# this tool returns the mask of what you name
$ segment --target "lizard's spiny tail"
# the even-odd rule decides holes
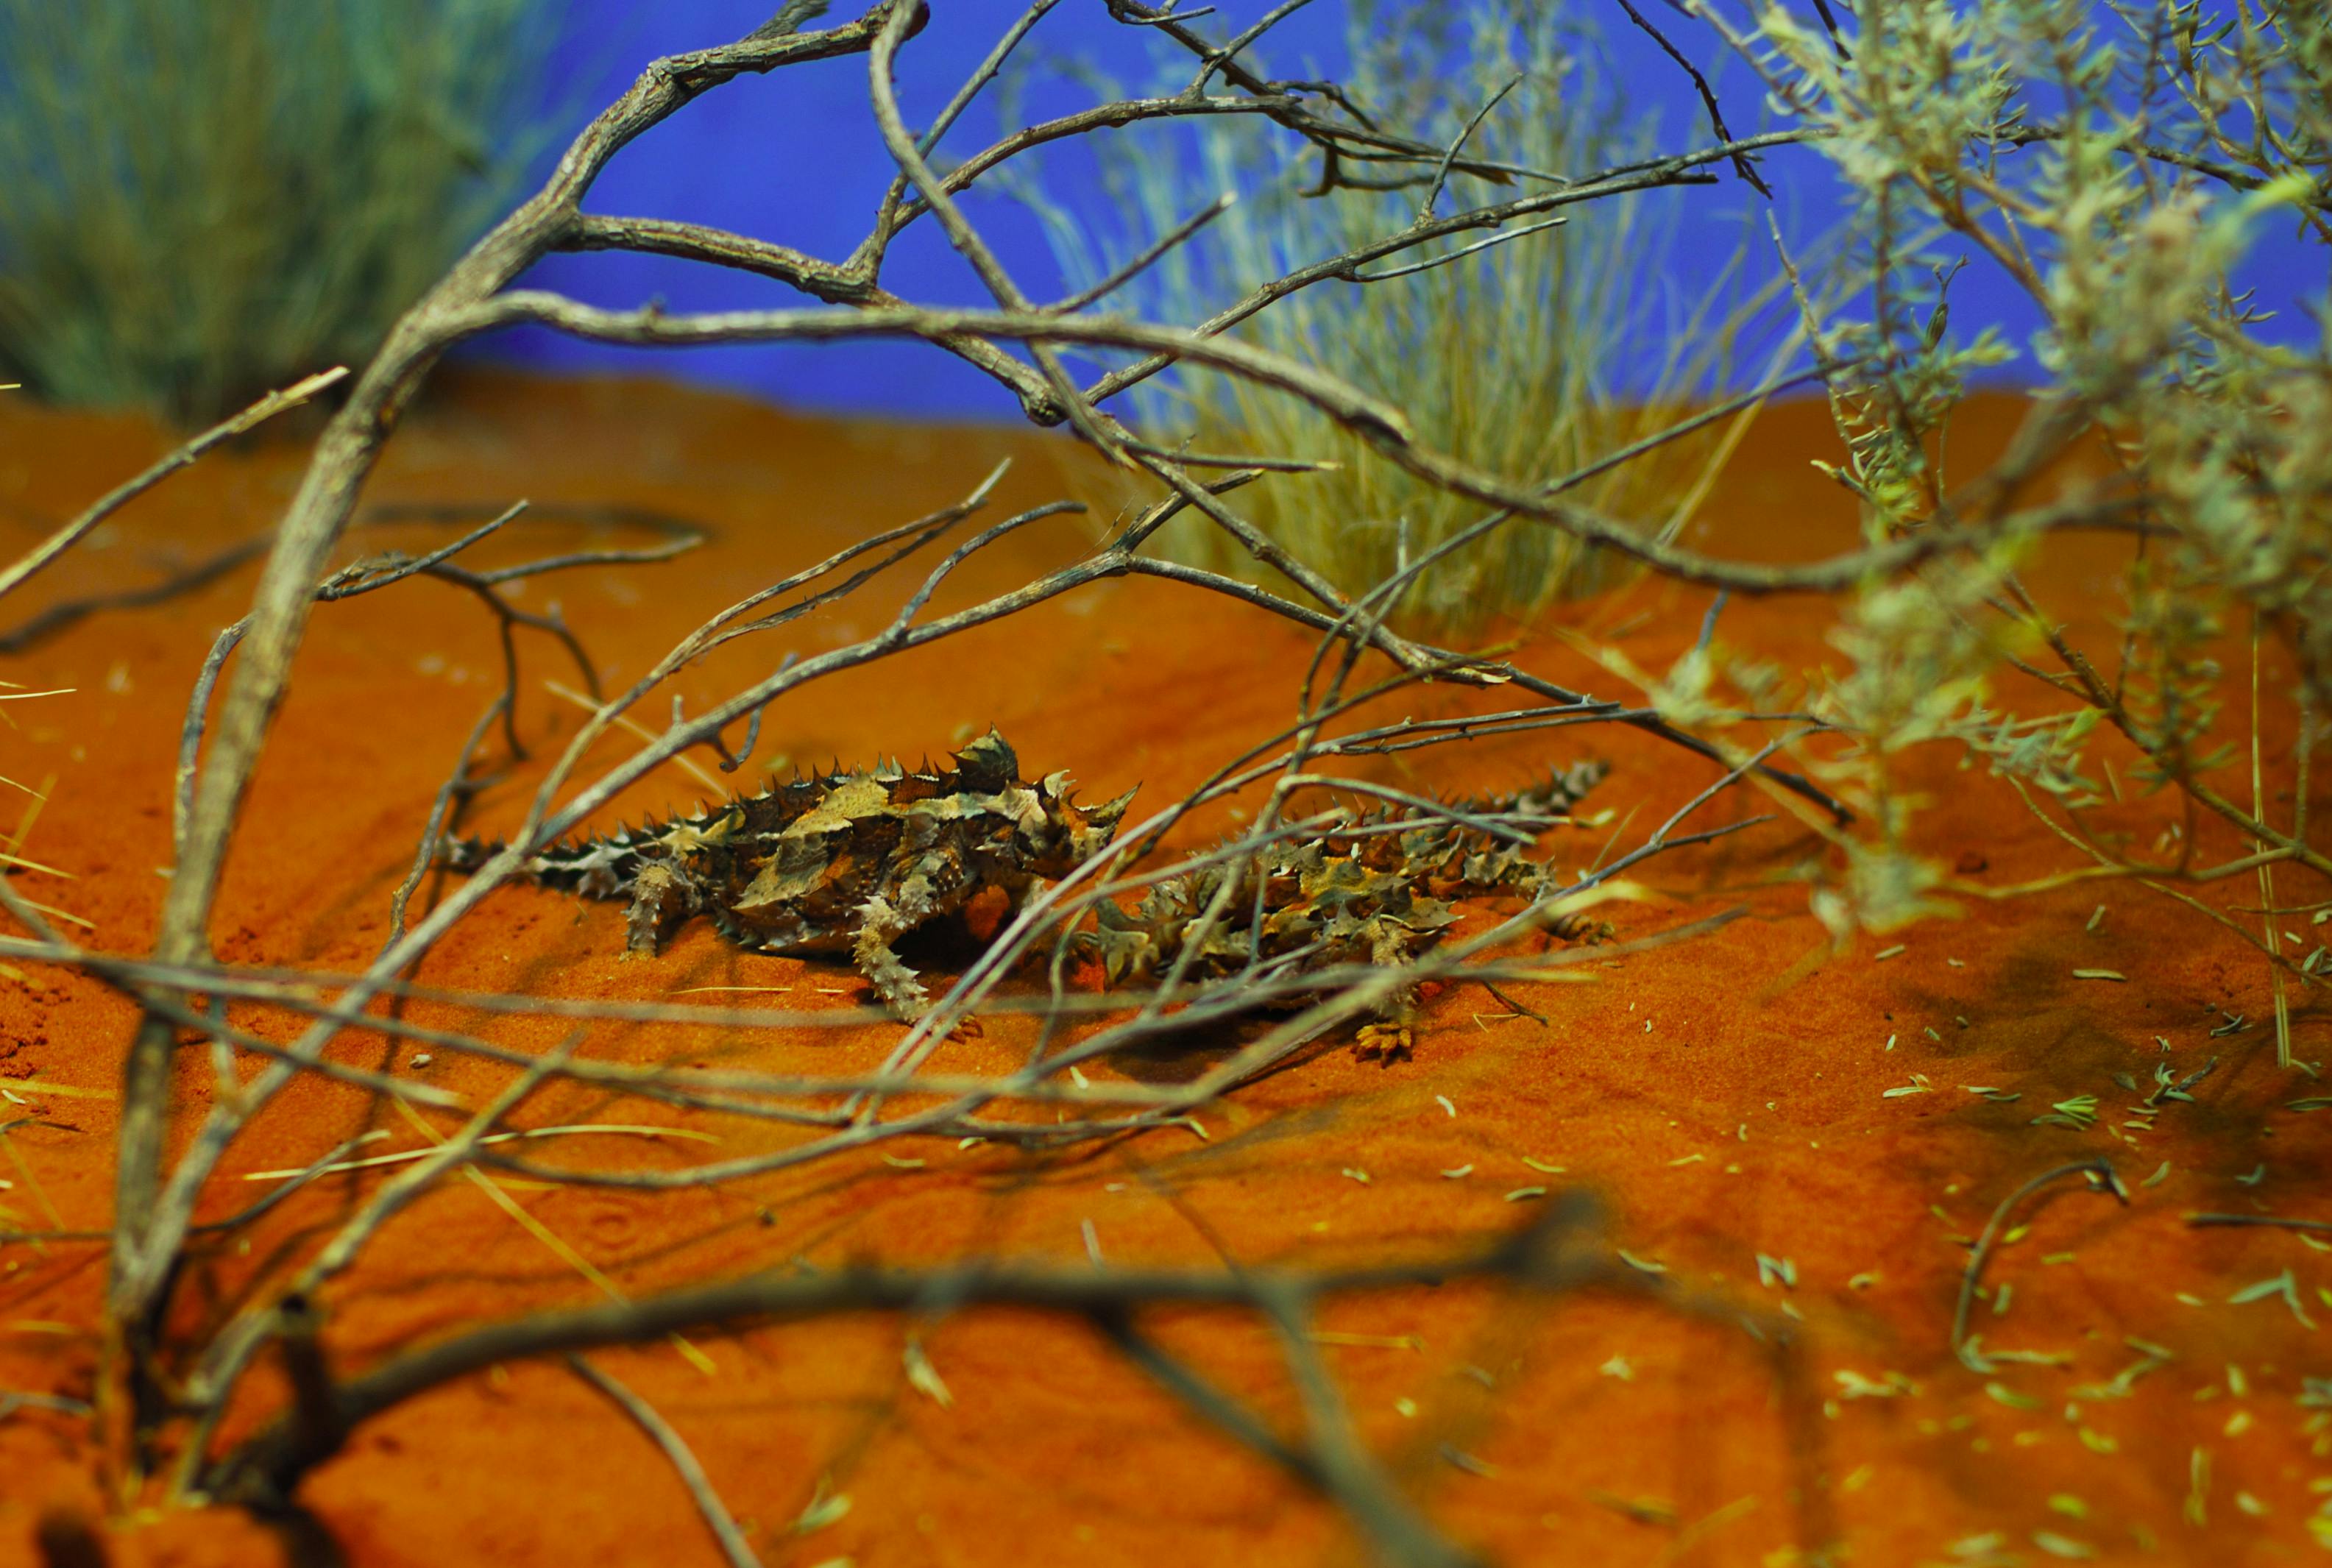
[[[593,838],[578,844],[559,844],[523,863],[519,872],[540,885],[600,898],[614,898],[627,895],[641,859],[627,830],[610,838]],[[437,864],[459,872],[473,872],[508,847],[504,841],[466,838],[442,840]]]
[[[473,871],[508,846],[504,841],[464,837],[439,839],[434,864],[447,869],[465,873]]]
[[[1576,806],[1609,774],[1609,763],[1601,760],[1589,760],[1551,770],[1545,779],[1515,792],[1475,798],[1465,803],[1469,808],[1485,815],[1515,815],[1556,819],[1569,817]]]

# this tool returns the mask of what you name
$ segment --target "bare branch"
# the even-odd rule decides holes
[[[649,1404],[623,1383],[578,1353],[564,1358],[574,1373],[612,1401],[648,1436],[679,1476],[731,1568],[760,1568],[760,1560],[681,1435]]]
[[[219,445],[242,435],[279,414],[307,402],[318,393],[341,381],[348,373],[344,366],[310,376],[289,387],[271,393],[241,412],[185,443],[138,475],[113,489],[11,565],[0,570],[0,597],[4,597],[52,563],[114,512]]]

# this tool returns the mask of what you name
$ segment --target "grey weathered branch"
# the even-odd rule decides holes
[[[205,953],[207,923],[235,821],[263,740],[282,700],[326,557],[347,526],[356,498],[397,417],[429,368],[458,336],[447,324],[561,244],[597,175],[618,150],[703,91],[741,74],[866,50],[900,0],[883,0],[853,22],[816,34],[755,35],[734,44],[658,60],[569,145],[544,188],[492,230],[397,323],[326,430],[282,523],[256,590],[248,636],[227,688],[159,921],[156,955],[183,964]],[[109,1289],[106,1386],[121,1389],[120,1362],[142,1358],[174,1237],[153,1227],[171,1084],[172,1028],[151,1018],[141,1026],[125,1063],[115,1199],[119,1222]],[[115,1468],[129,1469],[133,1412],[108,1407],[105,1446]]]
[[[1310,702],[1257,835],[1219,853],[1252,855],[1317,759],[1348,753],[1321,726],[1351,712],[1343,682],[1363,650],[1382,654],[1405,681],[1517,685],[1552,706],[1419,727],[1381,726],[1356,744],[1386,751],[1590,717],[1635,724],[1714,758],[1717,751],[1639,708],[1598,702],[1498,664],[1415,643],[1384,626],[1379,595],[1354,603],[1247,522],[1224,499],[1256,469],[1202,483],[1188,460],[1141,443],[1096,403],[1166,363],[1190,363],[1303,397],[1431,483],[1618,547],[1681,577],[1753,571],[1670,550],[1560,500],[1561,485],[1481,473],[1418,445],[1400,410],[1314,368],[1225,338],[1224,329],[1291,292],[1439,239],[1630,190],[1703,178],[1703,166],[1786,135],[1656,161],[1415,226],[1275,282],[1194,331],[1035,307],[955,199],[984,171],[1033,147],[1113,124],[1191,115],[1261,114],[1332,152],[1488,179],[1534,177],[1377,126],[1324,84],[1266,82],[1240,54],[1289,5],[1203,59],[1190,94],[1108,105],[1014,133],[942,177],[927,161],[932,141],[986,78],[979,72],[922,138],[909,131],[890,91],[894,55],[924,22],[922,5],[888,0],[824,33],[791,33],[805,6],[733,44],[658,61],[569,146],[542,188],[487,234],[397,325],[325,431],[262,572],[250,616],[223,635],[197,684],[182,771],[178,855],[152,959],[137,964],[72,948],[44,925],[1,950],[77,963],[148,999],[126,1065],[100,1423],[110,1460],[126,1482],[167,1415],[195,1415],[194,1464],[254,1356],[280,1338],[302,1395],[282,1430],[231,1460],[221,1479],[253,1497],[287,1485],[368,1412],[441,1379],[480,1345],[547,1333],[541,1322],[509,1325],[333,1387],[306,1305],[404,1204],[455,1166],[510,1159],[485,1147],[490,1127],[548,1076],[817,1128],[783,1163],[913,1135],[986,1135],[1043,1143],[1166,1126],[1429,972],[1544,976],[1565,960],[1491,960],[1490,950],[1542,928],[1535,908],[1405,970],[1257,969],[1236,985],[1171,982],[1162,996],[1108,999],[1088,1010],[1134,1014],[1003,1079],[966,1082],[921,1072],[951,1022],[992,1004],[1005,972],[1129,878],[1097,866],[1036,901],[876,1074],[826,1081],[691,1074],[513,1055],[487,1040],[375,1014],[379,998],[416,995],[410,966],[546,843],[581,826],[652,768],[723,734],[805,684],[943,640],[1114,576],[1155,575],[1297,621],[1349,651],[1326,703]],[[1068,422],[1094,446],[1148,470],[1169,493],[1112,544],[1011,590],[958,608],[932,607],[961,562],[1059,506],[1026,510],[968,539],[936,564],[874,636],[798,659],[666,730],[639,752],[570,790],[589,744],[678,671],[727,641],[786,624],[934,543],[989,499],[995,474],[956,506],[861,542],[722,610],[595,712],[546,774],[511,846],[406,930],[401,887],[396,930],[370,969],[315,992],[287,985],[266,997],[309,1021],[288,1045],[215,1026],[220,1053],[240,1045],[271,1057],[256,1076],[207,1108],[166,1180],[161,1162],[177,1029],[192,1018],[184,993],[263,995],[210,960],[205,929],[244,793],[314,604],[427,573],[482,595],[512,625],[564,626],[520,617],[493,590],[514,577],[613,557],[598,551],[486,572],[453,560],[492,526],[425,556],[370,561],[328,578],[324,569],[399,414],[441,355],[468,337],[525,320],[615,341],[674,344],[895,336],[923,339],[988,372],[1039,423]],[[325,1066],[327,1047],[350,1027],[445,1044],[521,1070],[464,1132],[376,1190],[331,1240],[189,1356],[197,1372],[177,1389],[157,1375],[170,1282],[214,1177],[248,1121],[301,1074],[328,1070],[364,1093],[401,1093],[391,1077]],[[865,52],[869,100],[901,174],[862,245],[843,263],[696,225],[585,215],[580,206],[609,158],[695,96],[746,72]],[[827,307],[700,316],[596,310],[512,282],[550,252],[602,248],[657,253],[766,276]],[[1047,1126],[1015,1122],[999,1100],[1056,1097],[1076,1061],[1273,1002],[1298,1009],[1195,1085],[1115,1100],[1121,1114]],[[1403,1561],[1448,1562],[1422,1526],[1371,1499],[1373,1479],[1333,1400],[1298,1354],[1312,1475]],[[928,212],[981,278],[997,310],[924,309],[884,290],[879,272],[889,239]],[[1140,553],[1165,519],[1186,508],[1205,516],[1320,607]],[[972,1271],[950,1278],[970,1299],[1018,1299],[1093,1315],[1135,1297],[1058,1295],[1048,1276]],[[551,1180],[648,1187],[700,1184],[773,1167],[751,1159],[667,1171],[550,1171]],[[752,1298],[779,1315],[882,1305],[932,1282],[876,1276],[855,1296]],[[1069,382],[1056,352],[1069,344],[1120,349],[1149,358],[1089,388]],[[1587,889],[1650,855],[1735,829],[1678,835],[1674,822],[1580,885]],[[464,794],[482,728],[464,748],[430,813],[432,838]],[[745,1298],[694,1293],[638,1311],[724,1315]],[[648,1320],[614,1317],[543,1351],[615,1342]],[[1180,21],[1115,0],[1125,18],[1185,43]],[[855,1124],[804,1100],[839,1092],[870,1114]],[[1868,552],[1798,571],[1849,575],[1893,559]],[[196,768],[212,683],[225,680],[207,757]],[[1140,1276],[1127,1288],[1203,1293],[1216,1284]],[[1034,1003],[1050,1027],[1080,1012],[1057,994]],[[1296,1294],[1242,1298],[1297,1322]],[[990,58],[1000,59],[1046,6],[1037,0]],[[1766,757],[1728,766],[1688,811]],[[1213,789],[1265,778],[1251,757]],[[513,689],[495,709],[515,751]],[[903,1114],[871,1118],[889,1095],[919,1102]],[[1339,106],[1350,122],[1314,113],[1307,94]],[[1405,796],[1404,805],[1448,819],[1452,809]],[[1835,808],[1808,780],[1780,780]]]

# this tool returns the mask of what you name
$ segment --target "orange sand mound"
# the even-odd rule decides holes
[[[626,1294],[775,1265],[1014,1258],[1193,1266],[1405,1256],[1513,1227],[1541,1189],[1582,1182],[1608,1200],[1619,1244],[1681,1282],[1803,1320],[1806,1386],[1786,1387],[1744,1332],[1638,1300],[1523,1298],[1479,1286],[1406,1290],[1329,1303],[1326,1352],[1364,1438],[1453,1535],[1505,1563],[1783,1564],[1833,1534],[1858,1563],[2095,1558],[2267,1564],[2301,1554],[2332,1444],[2301,1381],[2325,1372],[2332,1272],[2296,1234],[2188,1229],[2188,1209],[2308,1211],[2332,1121],[2284,1108],[2308,1087],[2275,1068],[2265,962],[2165,899],[2109,884],[1996,904],[1830,956],[1799,875],[1822,845],[1790,818],[1649,867],[1660,900],[1616,915],[1630,936],[1744,904],[1750,913],[1706,940],[1582,968],[1588,983],[1512,988],[1544,1026],[1470,986],[1438,997],[1411,1062],[1381,1070],[1329,1045],[1180,1130],[1043,1158],[992,1145],[891,1144],[705,1194],[504,1185],[535,1222]],[[977,1310],[922,1325],[874,1315],[693,1338],[711,1375],[669,1344],[597,1357],[670,1418],[770,1563],[1352,1562],[1359,1550],[1332,1510],[1187,1412],[1075,1322]],[[946,504],[1004,454],[1017,459],[989,517],[1061,493],[1062,446],[1035,435],[815,422],[670,386],[459,378],[400,435],[371,500],[644,505],[712,525],[714,541],[683,560],[544,579],[612,684],[624,683],[714,608],[861,534]],[[754,762],[936,752],[993,721],[1029,766],[1161,802],[1288,719],[1312,639],[1255,611],[1159,582],[1115,581],[773,707]],[[375,952],[432,796],[499,677],[492,624],[462,592],[423,580],[319,612],[236,845],[213,932],[227,961],[352,970]],[[719,1561],[682,1487],[636,1429],[560,1365],[515,1364],[431,1394],[363,1428],[301,1496],[358,1565]],[[0,668],[44,699],[7,704],[0,772],[46,794],[18,853],[64,873],[17,877],[110,951],[148,947],[169,856],[169,785],[183,696],[213,633],[244,607],[249,568],[162,609],[97,615]],[[11,1092],[0,1225],[101,1228],[110,1211],[111,1099],[132,1009],[81,975],[20,965],[0,974],[0,1082]],[[326,1344],[343,1371],[486,1319],[600,1297],[578,1269],[471,1182],[454,1181],[403,1217],[328,1295]],[[849,969],[735,952],[698,923],[655,961],[620,963],[621,910],[511,888],[447,939],[420,972],[434,986],[650,999],[695,987],[782,987],[771,1006],[839,1005],[861,992]],[[149,579],[267,523],[291,491],[301,453],[267,445],[214,458],[133,508],[8,610]],[[1373,776],[1413,788],[1512,786],[1544,761],[1609,756],[1610,827],[1548,841],[1566,864],[1658,820],[1711,778],[1707,765],[1618,728],[1418,754]],[[1782,559],[1844,547],[1852,516],[1804,461],[1832,448],[1818,409],[1770,415],[1724,486],[1701,544]],[[0,1388],[86,1394],[102,1260],[89,1245],[0,1246]],[[21,545],[162,447],[144,425],[0,406],[0,501]],[[1924,840],[1976,881],[2005,885],[2066,866],[2069,852],[1996,782],[1926,758]],[[2068,1182],[2034,1204],[1987,1276],[2013,1292],[1978,1311],[1986,1345],[2064,1356],[1972,1374],[1947,1344],[1965,1238],[2029,1175],[2088,1153],[2111,1153],[2137,1196],[2127,1209]],[[44,1509],[101,1515],[83,1421],[29,1408],[0,1420],[0,1562],[29,1561]],[[1554,635],[1572,626],[1662,669],[1696,633],[1706,596],[1655,584],[1565,609],[1517,635],[1526,667],[1606,694],[1629,694]],[[374,1126],[383,1152],[420,1146],[414,1128],[349,1087],[312,1081],[282,1096],[240,1143],[205,1212],[223,1215],[265,1189],[244,1174],[298,1165]],[[827,1073],[872,1068],[896,1028],[723,1036],[601,1025],[591,1055]],[[320,1242],[368,1183],[324,1181],[186,1276],[172,1324],[213,1326],[286,1257]],[[1144,1320],[1158,1338],[1287,1430],[1298,1417],[1266,1327],[1241,1314],[1177,1309]],[[913,579],[902,569],[857,599],[730,650],[677,683],[693,712],[767,668],[874,629]],[[140,1514],[105,1533],[119,1563],[265,1561],[275,1540],[237,1513]],[[540,684],[578,679],[554,645],[528,636],[520,723],[537,757],[481,796],[472,822],[508,827],[579,712]],[[1794,599],[1731,606],[1722,635],[1792,670],[1821,660],[1826,609]],[[2116,546],[2060,540],[2032,580],[2088,636],[2104,626]],[[1070,518],[1037,524],[967,568],[942,607],[1075,557],[1091,536]],[[357,1036],[334,1054],[483,1099],[502,1075],[453,1055]],[[788,1128],[631,1104],[619,1114],[716,1135],[723,1157],[797,1139]],[[644,536],[553,520],[516,524],[476,564]],[[2165,1050],[2181,1075],[2219,1055],[2219,1071],[2146,1131],[2122,1125]],[[407,1016],[539,1050],[568,1028],[416,1003]],[[1004,1018],[940,1061],[967,1073],[1017,1066],[1031,1029]],[[702,1146],[603,1138],[575,1157],[661,1169]],[[706,789],[667,767],[610,817],[685,807]],[[605,1119],[603,1098],[570,1086],[529,1106],[529,1124]],[[2146,846],[2177,814],[2136,794],[2103,817]],[[1483,694],[1436,687],[1400,694],[1382,715],[1478,710]],[[349,552],[443,541],[444,528],[366,529]],[[1954,440],[1962,454],[2000,440],[2012,409],[1986,406]],[[205,1053],[183,1062],[184,1125],[215,1092]],[[277,1408],[273,1373],[253,1378],[230,1439]],[[2072,1095],[2098,1096],[2088,1131],[2031,1123]],[[951,1400],[910,1384],[902,1353],[913,1334]],[[2319,1008],[2294,997],[2299,1055],[2322,1055]],[[1119,1069],[1171,1080],[1201,1065],[1171,1056]],[[2289,739],[2269,734],[2270,779],[2291,779]],[[2293,1295],[2229,1303],[2289,1269]],[[291,1022],[254,1009],[237,1021],[283,1038]],[[1737,790],[1706,821],[1767,808]],[[2205,823],[2203,854],[2241,852]]]

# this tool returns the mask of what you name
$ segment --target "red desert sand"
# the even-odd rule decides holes
[[[966,1259],[1199,1267],[1407,1257],[1505,1230],[1572,1186],[1599,1194],[1628,1257],[1721,1309],[1462,1284],[1327,1301],[1318,1337],[1363,1439],[1450,1534],[1503,1563],[1790,1564],[1830,1539],[1863,1565],[2051,1559],[2270,1564],[2314,1552],[2308,1520],[2332,1473],[2325,1343],[2332,1262],[2291,1231],[2190,1228],[2190,1210],[2309,1214],[2332,1139],[2308,1078],[2276,1068],[2268,964],[2240,939],[2159,894],[2108,880],[1994,901],[1837,952],[1807,909],[1806,868],[1835,852],[1765,796],[1743,788],[1708,809],[1706,825],[1776,810],[1776,822],[1647,866],[1655,899],[1606,909],[1625,938],[1744,908],[1707,938],[1577,967],[1573,984],[1448,987],[1429,1002],[1411,1060],[1380,1067],[1331,1040],[1180,1128],[1053,1154],[900,1141],[717,1190],[657,1194],[455,1180],[406,1213],[327,1294],[325,1343],[341,1372],[489,1319],[773,1267]],[[769,1564],[1316,1563],[1362,1555],[1332,1508],[1180,1406],[1077,1320],[978,1308],[927,1323],[865,1314],[595,1353],[675,1426]],[[1011,455],[990,518],[1063,494],[1077,464],[1047,435],[800,418],[702,390],[457,375],[399,434],[368,501],[647,508],[709,527],[711,542],[678,560],[535,579],[521,605],[553,600],[617,686],[718,607],[860,536],[945,505]],[[939,754],[995,723],[1034,774],[1069,769],[1090,798],[1170,798],[1287,718],[1314,639],[1248,607],[1156,580],[1117,580],[781,701],[746,770]],[[211,934],[226,962],[358,970],[377,952],[433,796],[501,677],[494,623],[458,588],[422,579],[318,611],[234,845]],[[683,1485],[636,1426],[555,1360],[494,1367],[366,1422],[300,1496],[358,1567],[719,1562]],[[244,609],[253,567],[159,607],[98,613],[0,663],[0,676],[53,696],[6,703],[0,743],[28,860],[14,884],[105,951],[147,951],[166,884],[176,743],[186,693],[214,634]],[[81,973],[0,966],[1,1204],[14,1228],[96,1229],[109,1223],[118,1078],[134,1008]],[[623,909],[513,885],[453,932],[418,971],[435,988],[815,1009],[864,999],[848,964],[743,953],[695,921],[655,960],[623,962]],[[280,1534],[227,1508],[107,1514],[85,1420],[23,1408],[0,1420],[0,1563],[41,1561],[34,1531],[128,1565],[278,1561]],[[283,440],[215,455],[133,507],[6,606],[11,625],[58,601],[155,580],[273,521],[304,454]],[[1611,775],[1544,850],[1567,867],[1657,822],[1715,776],[1699,760],[1617,725],[1381,759],[1370,777],[1415,789],[1513,789],[1548,763],[1606,757]],[[1802,559],[1851,545],[1852,506],[1807,464],[1837,449],[1819,406],[1775,409],[1744,445],[1693,542],[1744,559]],[[89,1393],[104,1252],[78,1241],[0,1246],[0,1389]],[[0,403],[0,502],[19,549],[168,445],[148,425]],[[1699,634],[1706,593],[1641,583],[1482,634],[1531,671],[1611,697],[1637,694],[1568,633],[1661,671]],[[2079,863],[2005,785],[1939,747],[1907,765],[1927,800],[1918,843],[1969,887],[2008,888]],[[377,1126],[382,1152],[424,1146],[423,1131],[350,1086],[310,1079],[275,1102],[236,1149],[205,1213]],[[176,1291],[173,1330],[201,1331],[342,1217],[376,1172],[320,1181],[238,1244],[196,1255]],[[602,1024],[591,1054],[832,1074],[871,1068],[897,1026],[723,1036]],[[1248,1313],[1174,1308],[1144,1315],[1153,1336],[1286,1430],[1301,1419],[1267,1324]],[[1972,1237],[2029,1176],[2094,1154],[2113,1159],[2131,1203],[2063,1181],[2018,1210],[1975,1311],[1985,1348],[2032,1353],[1980,1375],[1954,1356],[1951,1321]],[[696,712],[778,661],[875,630],[920,562],[827,611],[728,648],[677,682]],[[509,828],[582,710],[545,685],[579,681],[555,642],[525,633],[519,726],[535,754],[477,798],[472,829]],[[2029,578],[2092,642],[2109,633],[2122,541],[2057,539]],[[1820,664],[1832,606],[1786,598],[1730,604],[1718,635],[1791,672]],[[942,605],[1075,558],[1094,535],[1074,516],[1035,525],[971,563]],[[503,1075],[452,1053],[356,1034],[334,1054],[483,1101]],[[648,540],[637,528],[552,516],[512,524],[473,564]],[[621,1110],[743,1152],[798,1136],[783,1127],[629,1102]],[[1005,1016],[946,1048],[961,1073],[1017,1067],[1035,1025]],[[683,810],[731,780],[667,766],[605,817]],[[2141,850],[2182,820],[2174,800],[2130,789],[2098,817]],[[665,1169],[707,1145],[607,1135],[591,1160]],[[447,527],[404,521],[358,530],[343,555],[444,543]],[[272,1367],[252,1378],[220,1440],[249,1434],[282,1407]],[[604,1120],[606,1102],[572,1084],[530,1105],[530,1124]],[[1431,685],[1390,698],[1379,715],[1462,713],[1486,694]],[[2164,1061],[2183,1077],[2218,1056],[2193,1099],[2132,1118]],[[2017,410],[1995,401],[1954,427],[1956,454],[1998,446]],[[2290,814],[2291,736],[2270,725],[2262,754],[2277,817]],[[185,1054],[178,1127],[216,1092],[207,1052]],[[569,1025],[539,1018],[495,1024],[502,1044],[546,1049]],[[1165,1054],[1092,1070],[1176,1080],[1206,1060]],[[2297,1054],[2323,1055],[2320,1004],[2293,993]],[[1796,1319],[1794,1360],[1743,1327]],[[2198,852],[2230,858],[2251,847],[2204,820]],[[415,1023],[475,1024],[473,1010],[416,1002]],[[2249,800],[2248,754],[2222,787]]]

